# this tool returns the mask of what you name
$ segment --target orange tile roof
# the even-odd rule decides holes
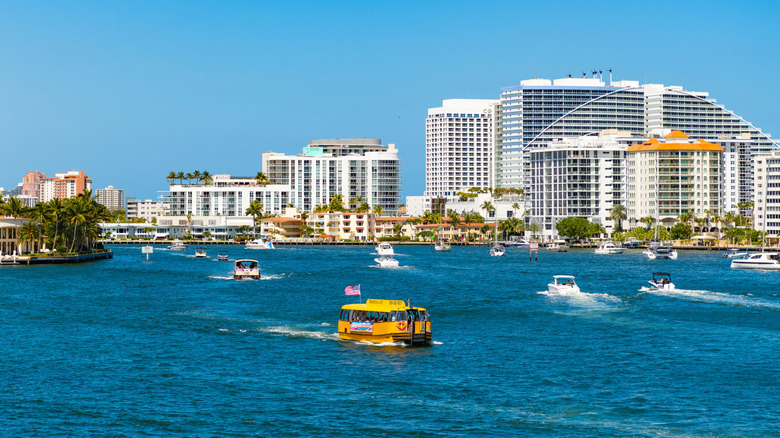
[[[691,143],[680,143],[666,142],[662,143],[656,138],[651,138],[651,139],[641,144],[637,144],[630,146],[627,150],[627,152],[633,152],[656,151],[664,150],[687,151],[713,151],[724,152],[723,148],[717,144],[709,143],[701,139]],[[688,136],[678,131],[673,131],[673,133],[677,132],[686,138]],[[669,134],[668,138],[684,138],[679,136],[669,137],[673,134]]]
[[[681,131],[677,130],[674,130],[665,136],[665,138],[689,138],[689,136]]]

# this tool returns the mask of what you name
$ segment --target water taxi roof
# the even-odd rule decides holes
[[[341,307],[342,309],[357,310],[370,310],[383,312],[387,312],[401,310],[405,310],[409,308],[405,302],[401,300],[368,299],[365,303],[348,304]],[[426,308],[416,307],[417,309],[424,310]]]
[[[564,275],[556,275],[552,277],[556,279],[561,278],[573,279],[575,278],[574,276]]]

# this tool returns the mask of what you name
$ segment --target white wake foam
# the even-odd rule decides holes
[[[270,326],[268,327],[260,328],[259,331],[265,333],[276,335],[313,339],[326,341],[327,340],[339,340],[337,332],[328,332],[308,330],[287,326]]]
[[[654,288],[643,288],[640,290],[656,295],[684,299],[701,302],[749,307],[765,308],[775,310],[780,310],[780,302],[754,297],[750,295],[737,295],[726,293],[701,290],[688,290],[684,289],[666,290],[658,290]]]

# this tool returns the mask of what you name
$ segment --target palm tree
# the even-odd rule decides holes
[[[195,170],[192,174],[193,179],[195,179],[196,183],[197,184],[201,182],[202,180],[202,176],[200,171],[199,170]]]
[[[520,207],[519,203],[513,203],[512,207],[513,211],[513,212],[520,209]]]
[[[28,209],[21,200],[13,196],[1,204],[0,205],[0,211],[3,215],[8,216],[13,218],[15,227],[18,228],[19,226],[17,221],[25,216],[28,210]]]
[[[651,227],[654,221],[653,217],[651,216],[647,216],[640,219],[641,222],[647,225],[647,226],[648,231]]]
[[[619,232],[622,231],[622,221],[627,219],[627,211],[625,207],[621,204],[615,204],[610,211],[610,217],[609,215],[610,220],[617,222],[617,226],[615,231]]]
[[[201,179],[204,184],[205,185],[209,185],[213,182],[213,178],[211,174],[207,171],[204,171],[201,175]]]
[[[396,222],[393,227],[394,233],[396,237],[400,238],[404,225],[404,223],[402,222]]]
[[[249,206],[246,210],[245,214],[253,217],[253,235],[257,236],[256,235],[256,228],[255,230],[257,219],[258,217],[262,216],[263,212],[263,205],[256,199],[251,202]]]
[[[171,185],[177,179],[177,175],[176,172],[172,171],[171,171],[166,178],[166,179]]]
[[[265,186],[269,184],[269,178],[261,171],[256,174],[255,179],[255,180],[258,185]]]
[[[373,213],[378,216],[382,214],[383,212],[383,210],[381,206],[379,205],[375,205],[373,208]]]
[[[29,221],[23,225],[19,231],[17,242],[21,244],[29,243],[28,252],[32,252],[34,242],[38,241],[40,237],[39,227],[37,222],[33,221]]]
[[[366,202],[362,202],[359,207],[358,206],[355,210],[356,213],[365,213],[370,212],[371,209],[369,204]]]
[[[461,222],[461,219],[459,215],[456,211],[452,210],[451,209],[448,213],[448,218],[450,222],[450,227],[452,228],[453,232],[457,229],[458,229]]]
[[[490,201],[486,201],[483,203],[481,208],[486,210],[487,211],[489,216],[493,216],[495,212],[495,208],[491,202]]]
[[[343,194],[336,194],[332,196],[332,197],[328,206],[328,212],[341,212],[346,211],[344,204],[344,198]]]
[[[73,227],[73,236],[69,250],[69,252],[73,252],[76,248],[77,238],[77,234],[80,224],[86,223],[88,212],[85,203],[76,198],[71,198],[67,204],[66,208],[66,212]]]
[[[324,213],[328,211],[328,206],[319,204],[317,206],[316,204],[313,210],[313,213],[317,214]]]
[[[183,179],[185,179],[186,175],[181,171],[179,171],[176,176],[176,179],[178,179],[180,184],[183,184]]]
[[[29,210],[27,216],[34,220],[38,223],[40,229],[38,233],[39,237],[38,244],[38,251],[42,248],[43,227],[45,222],[46,222],[51,218],[49,205],[46,203],[37,203],[34,207]]]
[[[350,208],[357,208],[357,206],[364,202],[364,198],[361,196],[357,196],[353,198],[352,198],[349,203]]]
[[[189,172],[187,173],[186,173],[185,177],[188,181],[188,184],[191,184],[192,182],[193,177],[194,179],[193,173]]]
[[[52,248],[56,251],[57,244],[57,240],[60,222],[60,219],[64,212],[65,207],[62,201],[58,198],[54,198],[48,202],[51,217],[53,220],[55,228],[52,243]]]

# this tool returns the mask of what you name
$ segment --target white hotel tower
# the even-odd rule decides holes
[[[451,197],[460,192],[464,192],[473,187],[486,188],[495,187],[495,173],[494,162],[495,121],[497,117],[498,100],[476,99],[450,99],[444,100],[441,107],[429,109],[426,121],[426,178],[425,197]]]

